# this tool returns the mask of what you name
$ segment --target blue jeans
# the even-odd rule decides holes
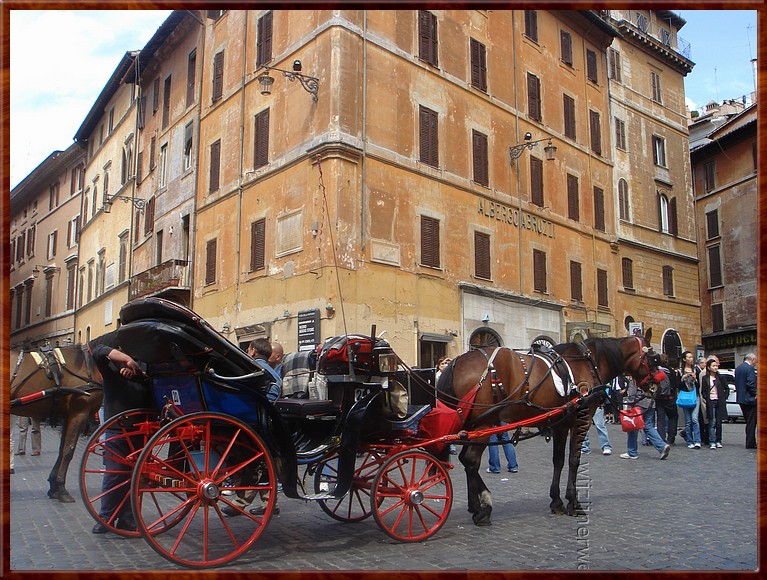
[[[503,432],[499,438],[503,443],[502,445],[507,462],[508,469],[517,469],[518,467],[514,446],[510,443],[509,432]],[[491,445],[488,447],[489,457],[489,467],[491,471],[500,472],[500,461],[498,445]],[[488,443],[497,443],[499,440],[497,435],[492,435]],[[501,425],[505,425],[505,422],[501,422]]]
[[[684,414],[685,422],[685,437],[688,444],[701,444],[701,437],[700,426],[698,418],[700,402],[698,402],[694,408],[681,408]]]
[[[709,433],[709,443],[721,443],[722,437],[722,420],[723,418],[718,406],[718,401],[714,400],[709,402],[709,421],[708,425]]]
[[[600,447],[603,451],[605,448],[612,449],[605,423],[604,409],[602,407],[598,407],[593,416],[593,423],[596,428],[600,444]],[[588,431],[587,433],[582,446],[582,452],[586,453],[590,452],[589,435]]]
[[[118,437],[124,432],[109,429],[104,433],[107,440],[103,441],[104,452],[103,461],[105,471],[102,482],[102,491],[101,508],[99,512],[100,517],[111,525],[115,525],[118,518],[132,518],[131,502],[129,496],[132,472],[131,466],[127,464],[124,458],[133,451],[124,437]]]
[[[650,444],[654,446],[656,450],[660,452],[665,448],[666,444],[660,436],[655,427],[655,408],[643,411],[643,417],[645,424],[643,431],[644,435],[650,440]],[[630,456],[638,456],[638,451],[637,444],[639,431],[632,431],[627,433],[627,451]]]

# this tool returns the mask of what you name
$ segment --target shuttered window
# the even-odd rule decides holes
[[[541,103],[540,78],[531,73],[527,73],[528,110],[528,114],[531,119],[541,122],[542,118]]]
[[[420,152],[420,161],[431,166],[438,167],[439,162],[438,147],[438,114],[434,111],[423,106],[419,107],[419,130]]]
[[[664,295],[669,296],[674,296],[673,277],[673,268],[670,266],[663,266],[662,270],[663,290]]]
[[[531,190],[531,202],[540,207],[544,207],[543,175],[543,161],[532,156],[531,155],[530,160]]]
[[[615,119],[615,129],[616,147],[622,150],[626,151],[626,135],[625,122],[617,117]]]
[[[194,104],[195,100],[196,72],[196,63],[197,57],[195,48],[188,56],[187,79],[187,83],[186,106],[187,108]]]
[[[160,104],[160,78],[155,78],[153,84],[153,117],[159,108]]]
[[[156,163],[155,157],[156,153],[156,138],[157,137],[153,136],[150,141],[150,153],[149,164],[150,172],[155,169]]]
[[[618,82],[622,82],[622,76],[621,53],[611,47],[608,51],[609,71],[610,78]]]
[[[711,308],[712,318],[712,332],[720,332],[724,330],[724,317],[723,304],[719,303],[720,304],[713,304]]]
[[[215,102],[221,99],[223,92],[224,62],[224,52],[223,50],[215,54],[213,65],[213,76],[212,83],[213,81],[212,94],[212,101]]]
[[[221,146],[221,141],[218,140],[210,145],[210,164],[209,187],[209,192],[214,192],[219,190],[220,168]]]
[[[573,140],[577,139],[576,138],[575,100],[566,94],[563,97],[564,121],[564,130],[565,136]]]
[[[580,262],[570,261],[570,277],[571,299],[579,302],[583,302],[582,279],[582,266]]]
[[[716,238],[720,236],[719,220],[718,213],[718,209],[715,209],[706,213],[707,235],[706,239],[709,240]]]
[[[272,57],[272,20],[273,12],[269,11],[258,19],[257,30],[257,49],[256,68],[259,68],[270,61]]]
[[[654,135],[652,136],[653,156],[653,160],[655,165],[663,167],[666,167],[665,144],[665,140],[661,137]]]
[[[206,247],[205,281],[206,286],[215,283],[216,279],[216,269],[217,247],[217,239],[207,240]]]
[[[620,219],[626,221],[630,220],[630,209],[628,185],[627,181],[625,179],[621,178],[618,183],[619,207]]]
[[[586,53],[586,66],[587,78],[594,83],[598,83],[598,71],[597,56],[595,52],[587,48]]]
[[[138,153],[137,157],[136,174],[136,181],[139,185],[142,181],[143,159],[143,151]]]
[[[677,201],[676,197],[670,199],[669,206],[669,233],[673,236],[678,236],[678,226],[677,205]]]
[[[262,167],[268,164],[269,150],[269,127],[270,119],[269,108],[257,114],[255,118],[254,141],[254,169]]]
[[[723,285],[723,281],[721,265],[720,245],[718,244],[708,248],[708,259],[709,281],[709,288],[716,288]]]
[[[150,234],[153,230],[155,215],[155,199],[156,198],[152,197],[147,200],[144,213],[144,234],[146,235]]]
[[[662,104],[661,79],[659,74],[655,72],[651,72],[651,80],[652,96],[652,100],[657,103]]]
[[[428,216],[421,216],[421,265],[436,268],[440,268],[440,243],[439,220]]]
[[[592,151],[598,155],[602,155],[601,138],[601,126],[600,115],[597,111],[590,110],[589,112],[591,145]]]
[[[571,35],[569,32],[563,30],[560,31],[561,51],[561,59],[566,65],[572,66],[573,62],[572,55],[572,42]]]
[[[715,178],[716,170],[716,161],[712,161],[704,164],[704,188],[706,192],[713,190],[716,186]]]
[[[533,271],[534,291],[546,293],[547,291],[546,254],[542,250],[533,249]]]
[[[489,183],[488,156],[488,145],[487,136],[473,129],[472,131],[473,176],[474,181],[479,184],[487,187]]]
[[[634,289],[633,278],[633,261],[629,258],[624,257],[622,260],[622,284],[625,289]]]
[[[485,92],[487,91],[487,76],[486,47],[474,38],[470,39],[471,67],[471,85],[478,90]]]
[[[438,60],[437,23],[437,17],[429,11],[423,10],[418,11],[419,41],[419,58],[424,61],[436,67],[438,66]]]
[[[171,87],[172,75],[169,75],[165,80],[164,84],[163,101],[162,126],[163,129],[169,127],[169,121],[171,105]]]
[[[538,41],[537,14],[537,11],[533,10],[525,10],[525,35],[530,39],[536,42]]]
[[[251,238],[250,261],[250,271],[254,272],[265,268],[265,218],[260,219],[251,223]]]
[[[604,190],[598,187],[594,187],[594,228],[599,231],[605,232],[606,225],[605,222],[605,213]]]
[[[490,280],[491,276],[490,247],[490,238],[489,234],[475,231],[474,239],[475,259],[475,277]]]
[[[579,190],[578,177],[568,174],[567,177],[568,211],[568,217],[573,220],[579,221]]]
[[[605,307],[609,307],[608,293],[607,270],[597,269],[597,282],[598,306]]]

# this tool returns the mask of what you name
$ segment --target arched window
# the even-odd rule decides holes
[[[500,337],[494,330],[487,328],[481,328],[474,331],[471,335],[469,343],[470,349],[473,350],[484,347],[499,347],[503,345]]]
[[[630,221],[630,216],[629,195],[628,184],[625,179],[621,178],[618,182],[619,208],[619,220]]]

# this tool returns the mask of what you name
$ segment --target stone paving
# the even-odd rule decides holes
[[[681,440],[664,462],[652,447],[640,447],[638,461],[621,460],[619,454],[625,452],[626,437],[618,425],[607,425],[615,453],[607,457],[596,451],[583,457],[578,483],[587,517],[554,516],[550,513],[548,492],[551,476],[551,444],[540,437],[521,442],[517,447],[519,473],[482,473],[494,497],[493,526],[474,527],[466,508],[465,476],[459,462],[451,472],[454,489],[453,509],[444,527],[427,542],[411,544],[395,543],[379,529],[372,517],[354,525],[334,521],[312,503],[282,498],[280,515],[274,517],[251,551],[224,569],[272,571],[281,570],[326,571],[351,570],[443,571],[468,570],[721,570],[755,570],[758,564],[757,529],[757,451],[744,449],[743,423],[724,425],[724,449],[688,450]],[[10,549],[10,570],[178,570],[177,566],[155,553],[143,539],[130,539],[111,534],[92,535],[93,522],[79,496],[78,474],[86,439],[81,439],[70,469],[67,487],[78,502],[68,505],[47,498],[47,476],[53,464],[58,443],[58,431],[43,426],[43,455],[16,457],[15,475],[10,475]]]

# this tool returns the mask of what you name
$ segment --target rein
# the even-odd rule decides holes
[[[44,370],[48,376],[55,384],[54,388],[40,391],[11,401],[12,406],[31,402],[38,399],[51,396],[80,394],[90,396],[90,391],[102,387],[99,383],[93,380],[91,368],[87,356],[85,356],[86,367],[89,375],[86,377],[68,368],[62,354],[61,361],[56,353],[51,355],[56,364],[55,371],[48,355],[54,352],[52,348],[49,352],[41,351],[41,360],[37,364],[35,369],[11,388],[11,396],[18,391],[35,375]],[[76,387],[61,387],[61,376],[65,373],[84,382]],[[11,379],[11,384],[16,379],[26,351],[20,351]]]

